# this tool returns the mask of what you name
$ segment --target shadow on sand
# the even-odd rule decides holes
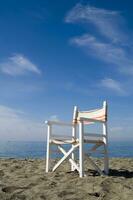
[[[119,177],[129,178],[133,178],[133,171],[124,170],[123,168],[123,170],[121,169],[122,170],[118,169],[120,170],[114,169],[110,169],[109,172],[108,176]],[[99,173],[98,172],[94,170],[88,169],[89,170],[85,172],[88,172],[86,174],[93,176],[99,176]]]
[[[109,176],[122,177],[129,178],[133,178],[133,171],[123,170],[110,169],[109,172]]]

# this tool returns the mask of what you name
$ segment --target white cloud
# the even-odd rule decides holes
[[[126,35],[121,31],[121,25],[123,22],[124,21],[119,12],[115,11],[106,10],[101,8],[91,7],[93,6],[87,5],[77,4],[73,9],[69,11],[65,19],[65,22],[69,23],[80,22],[90,23],[94,25],[99,32],[105,36],[110,39],[115,43],[120,41],[121,43],[122,41],[127,39]]]
[[[80,47],[81,47],[90,55],[92,55],[101,60],[118,67],[119,72],[124,74],[127,75],[133,75],[132,44],[132,40],[129,30],[127,35],[127,28],[125,25],[125,21],[120,12],[116,11],[107,10],[100,8],[98,8],[88,5],[77,4],[76,6],[69,11],[65,19],[65,22],[70,23],[74,23],[78,22],[80,23],[84,22],[85,24],[90,25],[91,24],[95,26],[95,31],[93,30],[95,36],[88,33],[81,36],[76,36],[70,40],[72,42],[71,43],[75,44]],[[88,29],[89,33],[90,29]]]
[[[102,80],[101,81],[100,85],[103,87],[111,90],[117,92],[117,94],[123,95],[127,94],[126,93],[123,88],[121,84],[122,83],[120,83],[117,81],[110,78],[106,78]]]
[[[40,122],[32,120],[33,119],[27,119],[27,117],[25,117],[25,113],[24,113],[20,111],[6,106],[0,105],[0,134],[1,140],[25,140],[29,141],[40,140],[44,140],[46,136],[46,130],[44,124]]]
[[[13,76],[22,75],[28,72],[36,73],[37,74],[41,74],[41,72],[36,65],[32,63],[29,59],[24,56],[19,54],[16,54],[10,57],[4,62],[0,63],[0,68],[3,73]]]
[[[116,47],[113,45],[109,43],[102,42],[98,40],[94,36],[87,34],[84,35],[80,37],[76,37],[72,39],[71,40],[72,43],[74,43],[79,46],[82,47],[86,48],[88,51],[88,53],[90,53],[94,55],[98,56],[100,58],[105,60],[106,61],[111,62],[115,64],[120,64],[124,59],[124,62],[126,58],[125,55],[125,51],[124,53],[123,49]]]
[[[129,56],[125,50],[119,46],[117,46],[111,43],[107,43],[99,40],[95,37],[89,34],[85,34],[85,35],[78,37],[72,38],[70,41],[71,43],[83,48],[84,49],[86,50],[88,54],[98,58],[108,63],[111,63],[118,67],[119,71],[122,73],[130,75],[133,75],[133,61]]]

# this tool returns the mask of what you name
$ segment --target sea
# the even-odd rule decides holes
[[[4,141],[0,142],[0,158],[14,158],[21,159],[28,158],[32,159],[36,158],[40,158],[42,159],[46,157],[46,142],[40,142],[26,141],[28,142],[20,141]],[[133,141],[113,141],[109,143],[109,156],[112,157],[131,158],[133,157]],[[52,147],[52,153],[53,151],[52,157],[54,158],[62,156],[60,154],[55,147]],[[85,147],[85,152],[87,152],[87,147]]]

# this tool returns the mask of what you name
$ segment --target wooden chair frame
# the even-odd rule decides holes
[[[48,127],[47,136],[47,141],[46,162],[46,172],[49,172],[50,168],[50,148],[51,144],[53,144],[57,145],[58,149],[62,152],[64,156],[58,161],[52,169],[52,171],[54,171],[67,159],[68,159],[71,165],[71,169],[72,171],[76,170],[79,172],[79,176],[81,177],[85,176],[84,167],[84,144],[86,143],[90,144],[88,143],[94,144],[90,151],[89,152],[89,156],[88,158],[93,167],[102,175],[105,174],[108,174],[109,168],[108,146],[108,142],[107,123],[107,104],[105,100],[103,103],[103,108],[105,111],[105,116],[102,120],[102,118],[95,119],[97,118],[94,117],[84,117],[84,112],[80,112],[76,106],[74,107],[73,122],[71,123],[62,122],[58,121],[48,121],[44,122],[46,123]],[[89,139],[85,140],[86,133],[84,131],[84,126],[88,123],[102,123],[103,127],[103,132],[101,135],[97,134],[93,134],[94,137],[95,135],[95,139],[94,141]],[[95,163],[90,157],[90,155],[98,149],[101,146],[105,147],[104,148],[103,154],[104,152],[104,173],[103,172]],[[54,125],[61,126],[67,126],[72,128],[72,137],[68,138],[68,136],[61,139],[57,136],[52,134],[52,130]],[[79,163],[76,162],[75,154],[75,150],[78,148],[79,150]],[[64,144],[71,144],[71,148],[70,148],[67,153],[66,151],[63,147]],[[77,126],[79,126],[79,137],[77,137]],[[93,135],[89,133],[86,135],[90,137]],[[90,112],[90,116],[91,116],[91,113],[95,113],[95,110]],[[103,139],[99,140],[99,135]],[[97,108],[96,112],[96,114],[98,110]]]
[[[103,108],[105,111],[105,118],[104,120],[102,119],[89,118],[81,117],[78,118],[79,130],[79,154],[80,172],[80,177],[82,177],[85,175],[84,170],[84,143],[93,144],[94,144],[92,148],[90,149],[90,153],[88,156],[88,158],[93,167],[98,171],[100,175],[108,174],[109,170],[109,164],[108,147],[108,140],[107,123],[107,103],[105,100],[103,103]],[[104,172],[100,169],[90,157],[91,154],[97,150],[100,146],[102,146],[104,147],[104,151],[102,152],[104,155]],[[102,123],[103,127],[103,131],[102,134],[89,134],[91,133],[85,134],[84,129],[85,124],[86,126],[86,122],[89,123]],[[98,138],[93,141],[92,139],[85,140],[84,137],[86,136]],[[99,135],[102,139],[100,141],[99,139]],[[90,115],[91,117],[91,114]]]
[[[47,143],[46,160],[46,172],[49,172],[50,168],[50,148],[51,144],[53,144],[57,145],[58,148],[64,155],[55,165],[52,169],[52,171],[55,171],[62,163],[64,161],[68,158],[71,165],[71,169],[72,171],[76,169],[78,171],[80,171],[77,163],[75,162],[74,157],[74,153],[75,149],[79,147],[79,143],[77,139],[76,141],[76,125],[73,123],[59,122],[51,121],[47,121],[44,123],[46,123],[48,127],[47,136]],[[67,135],[66,139],[63,138],[63,139],[58,136],[54,135],[53,137],[52,133],[52,129],[53,125],[63,126],[67,126],[72,128],[72,136],[70,139]],[[72,145],[68,152],[61,146],[64,144],[70,144]]]

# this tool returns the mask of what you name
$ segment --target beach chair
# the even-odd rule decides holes
[[[77,117],[77,107],[74,107],[73,117],[73,121],[69,123],[60,121],[45,121],[45,122],[47,125],[47,142],[46,159],[46,172],[49,172],[50,170],[50,158],[52,151],[51,152],[51,147],[52,145],[56,145],[59,151],[64,155],[55,165],[52,169],[52,171],[54,171],[68,158],[71,165],[71,169],[73,172],[76,168],[77,171],[80,171],[78,165],[75,161],[75,155],[74,151],[79,147],[79,142],[77,138],[76,137],[76,128],[77,124],[75,120]],[[55,126],[66,127],[71,127],[71,136],[65,135],[55,135],[54,130]],[[71,148],[67,151],[65,150],[64,146],[66,147],[67,145]]]
[[[46,172],[49,172],[50,166],[50,152],[51,154],[50,148],[52,144],[57,145],[58,149],[62,152],[64,156],[58,161],[52,169],[52,171],[54,171],[67,159],[68,159],[71,165],[71,169],[72,171],[77,170],[79,173],[80,177],[82,177],[85,175],[84,170],[84,155],[85,153],[84,148],[84,144],[93,144],[93,145],[89,152],[89,156],[88,158],[90,162],[93,166],[101,175],[106,174],[108,174],[108,145],[107,124],[107,103],[103,101],[103,107],[99,109],[88,111],[79,111],[77,107],[75,105],[73,115],[73,121],[70,123],[63,122],[57,121],[48,121],[44,122],[46,123],[48,127],[47,136],[47,141],[46,162]],[[104,174],[103,172],[95,163],[90,157],[92,153],[96,152],[99,147],[100,147],[103,146],[105,151],[101,152],[104,154]],[[72,136],[68,137],[69,136],[64,136],[54,135],[53,132],[53,126],[56,126],[54,125],[61,126],[68,126],[72,128]],[[102,123],[103,127],[103,131],[102,134],[95,134],[85,133],[84,130],[84,126],[89,125],[95,123]],[[77,162],[75,152],[78,148],[79,152],[79,158]],[[63,146],[67,146],[65,145],[69,145],[70,149],[66,151]],[[79,134],[77,134],[77,126],[79,126],[78,128]]]
[[[103,106],[102,108],[88,111],[78,111],[77,109],[77,122],[79,125],[79,161],[80,177],[82,177],[85,175],[84,170],[84,153],[85,155],[84,148],[84,144],[91,144],[92,146],[88,153],[88,158],[90,163],[101,175],[106,174],[108,174],[109,170],[109,166],[108,147],[108,142],[107,123],[107,102],[105,101],[103,102]],[[97,166],[90,156],[95,152],[100,153],[102,153],[104,157],[104,171],[101,170],[99,166]],[[101,123],[102,125],[102,134],[90,133],[86,133],[85,130],[85,126],[87,125],[94,124],[98,124],[96,123]],[[103,146],[103,150],[98,150],[99,147]]]

